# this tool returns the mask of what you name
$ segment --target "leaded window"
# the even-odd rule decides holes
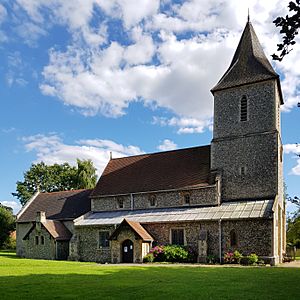
[[[178,245],[184,245],[184,229],[172,229],[171,232],[171,244]]]
[[[109,231],[100,231],[99,234],[99,248],[104,248],[109,247]]]

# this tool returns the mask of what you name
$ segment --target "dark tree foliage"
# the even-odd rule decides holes
[[[287,219],[287,243],[292,246],[297,246],[295,247],[300,248],[300,198],[296,196],[292,197],[287,196],[287,201],[288,201],[294,204],[298,207],[297,211],[293,214]]]
[[[276,27],[280,27],[280,33],[283,34],[282,43],[277,44],[277,51],[280,51],[279,55],[275,54],[272,55],[273,60],[281,61],[285,55],[286,55],[292,50],[291,46],[295,45],[295,38],[299,31],[300,23],[300,0],[293,0],[295,1],[290,1],[288,6],[289,10],[292,14],[284,17],[278,17],[273,21]]]
[[[15,218],[12,213],[11,209],[9,209],[6,207],[0,204],[0,249],[2,248],[6,241],[7,242],[8,240],[10,235],[11,234],[9,233],[15,229]]]
[[[96,170],[91,160],[83,160],[77,159],[77,167],[70,166],[68,163],[49,165],[47,165],[43,162],[31,165],[30,169],[24,173],[24,181],[17,181],[16,192],[12,193],[13,196],[17,197],[22,205],[23,205],[31,198],[33,194],[39,190],[41,192],[49,192],[79,189],[90,188],[94,188],[97,180]]]

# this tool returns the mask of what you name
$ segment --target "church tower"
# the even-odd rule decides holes
[[[282,161],[283,151],[281,137],[280,112],[280,106],[283,102],[279,76],[274,70],[265,55],[250,21],[248,20],[229,68],[211,91],[214,96],[214,120],[213,139],[211,145],[211,170],[221,175],[221,201],[266,200],[273,200],[272,235],[272,260],[274,264],[281,262],[285,251],[286,238],[285,231],[285,204],[283,196],[283,172]]]
[[[282,148],[280,128],[280,106],[283,102],[279,76],[274,70],[265,55],[250,21],[248,20],[229,68],[217,84],[211,91],[214,96],[214,124],[211,157],[211,169],[220,173],[222,180],[222,201],[244,200],[273,199],[277,198],[282,204],[283,181],[282,176]]]

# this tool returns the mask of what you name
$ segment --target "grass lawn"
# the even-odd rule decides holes
[[[0,252],[0,299],[105,299],[234,299],[299,299],[300,291],[300,268],[252,267],[231,268],[227,267],[188,267],[178,266],[162,267],[158,266],[148,267],[142,265],[138,267],[99,265],[93,263],[49,261],[41,260],[19,259],[12,253]]]

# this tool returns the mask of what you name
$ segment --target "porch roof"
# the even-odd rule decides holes
[[[124,219],[121,223],[111,235],[109,239],[113,239],[118,236],[118,235],[121,231],[123,226],[129,225],[130,228],[144,241],[152,242],[154,240],[153,238],[145,229],[139,222],[129,221],[131,220]]]
[[[199,221],[220,220],[218,219],[227,220],[249,219],[260,218],[272,218],[272,208],[274,200],[259,200],[255,201],[226,202],[219,206],[201,207],[162,208],[139,210],[123,211],[92,212],[75,220],[75,226],[87,226],[100,225],[119,224],[126,218],[127,220],[142,223],[153,223],[176,222]]]

